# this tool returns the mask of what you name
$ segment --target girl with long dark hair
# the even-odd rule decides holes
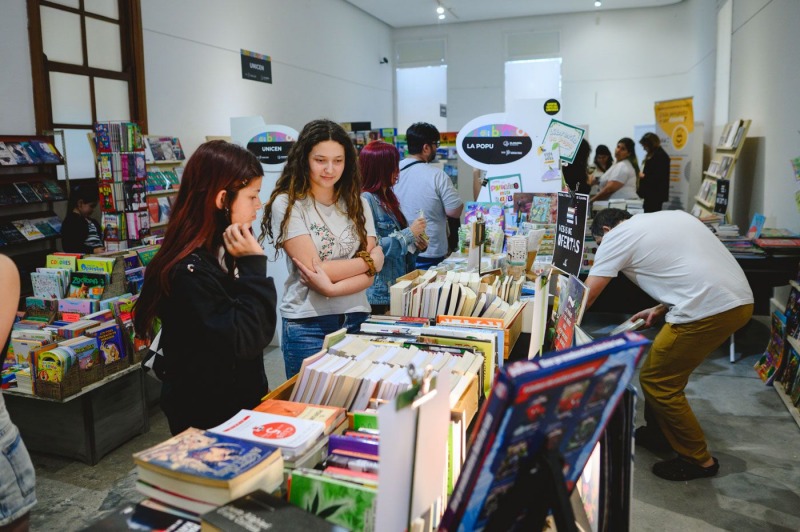
[[[360,196],[361,182],[355,147],[344,129],[330,120],[314,120],[305,126],[288,154],[287,162],[265,207],[262,222],[262,236],[275,247],[277,253],[285,252],[289,274],[280,308],[283,322],[281,346],[288,378],[299,372],[302,361],[320,350],[325,335],[344,327],[356,333],[371,310],[365,294],[383,265],[383,251],[376,244],[376,233],[370,208]]]
[[[616,147],[615,152],[616,161],[600,179],[600,191],[589,199],[592,201],[610,199],[639,199],[636,192],[637,178],[640,170],[635,152],[635,145],[632,138],[621,138]]]
[[[201,145],[187,163],[162,246],[147,267],[143,287],[134,309],[134,323],[138,336],[150,338],[155,319],[160,318],[161,330],[158,346],[165,356],[156,356],[154,368],[163,382],[161,404],[167,416],[171,432],[175,434],[189,427],[210,428],[228,419],[241,409],[255,407],[269,390],[263,363],[263,351],[273,336],[276,318],[275,305],[276,295],[273,280],[265,275],[267,258],[250,229],[261,205],[259,198],[263,170],[255,156],[243,148],[218,139]]]

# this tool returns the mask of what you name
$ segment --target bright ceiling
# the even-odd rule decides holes
[[[678,3],[682,0],[602,0],[602,7],[594,7],[595,0],[370,0],[345,0],[394,28],[465,22],[533,16],[585,12],[601,12],[615,9],[657,7]],[[441,5],[444,9],[445,20],[437,20],[436,8]]]

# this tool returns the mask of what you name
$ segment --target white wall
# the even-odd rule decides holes
[[[0,134],[12,135],[23,134],[35,134],[35,117],[34,112],[26,4],[25,0],[4,0],[0,20],[0,74],[0,92],[3,102],[0,106]]]
[[[800,3],[795,0],[736,0],[733,5],[732,52],[730,98],[730,118],[748,118],[752,120],[748,136],[751,140],[746,143],[740,161],[737,165],[736,179],[743,175],[741,166],[751,171],[754,184],[747,214],[741,215],[746,224],[755,212],[763,212],[767,218],[766,225],[800,231],[800,216],[795,198],[800,186],[793,175],[789,160],[800,155],[800,106],[797,101],[800,88],[800,58],[796,52],[800,47],[800,34],[796,31],[800,23]]]
[[[376,128],[393,126],[393,92],[392,64],[379,64],[379,58],[391,56],[391,32],[389,27],[343,1],[317,0],[230,0],[223,2],[212,0],[142,0],[142,7],[149,127],[152,133],[177,135],[190,153],[209,135],[230,135],[229,117],[260,115],[269,123],[286,124],[300,131],[306,122],[322,116],[337,121],[371,121]],[[241,79],[240,48],[271,56],[273,83],[267,84]]]
[[[695,121],[710,123],[713,109],[714,58],[716,15],[715,3],[702,0],[689,0],[675,5],[659,8],[616,10],[553,16],[546,16],[400,29],[394,32],[395,42],[438,37],[446,39],[448,75],[448,129],[455,132],[471,119],[480,115],[504,110],[504,89],[505,35],[509,33],[559,31],[562,62],[562,94],[563,118],[566,122],[589,125],[589,139],[593,146],[601,143],[613,146],[619,138],[633,135],[634,124],[654,123],[653,102],[694,95]],[[471,173],[460,172],[459,190],[464,198],[471,193]],[[692,170],[699,177],[701,168]]]

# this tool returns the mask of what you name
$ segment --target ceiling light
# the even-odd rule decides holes
[[[445,10],[442,6],[438,6],[436,10],[437,14],[442,15],[444,14]]]
[[[600,7],[602,6],[602,2],[599,0],[595,0],[594,5],[594,7]]]
[[[441,20],[445,19],[445,13],[444,15],[443,13],[438,15],[438,19]]]

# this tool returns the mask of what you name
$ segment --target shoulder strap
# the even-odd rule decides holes
[[[411,163],[410,163],[402,168],[401,169],[400,171],[402,172],[417,164],[422,164],[423,162],[424,161],[417,160]]]

